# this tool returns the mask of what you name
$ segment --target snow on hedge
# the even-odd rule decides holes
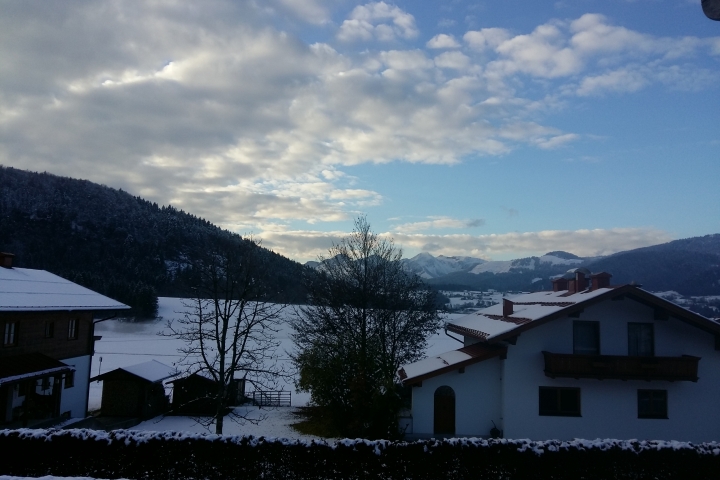
[[[121,442],[127,445],[145,443],[156,440],[167,441],[201,440],[229,444],[248,445],[253,447],[263,444],[280,444],[284,446],[323,446],[335,449],[341,446],[354,449],[361,445],[365,448],[371,447],[378,456],[390,446],[409,446],[413,444],[424,445],[424,450],[429,451],[447,445],[466,447],[516,446],[519,452],[531,451],[540,456],[547,452],[598,450],[602,451],[615,450],[629,451],[638,454],[644,451],[681,450],[694,451],[701,455],[720,456],[720,442],[699,443],[656,440],[585,439],[532,441],[528,439],[501,439],[461,438],[418,440],[413,442],[357,439],[343,439],[332,442],[317,440],[278,438],[247,435],[222,435],[184,432],[116,430],[109,432],[86,429],[69,429],[65,430],[47,429],[27,429],[0,430],[0,436],[17,436],[21,439],[32,439],[50,442],[57,438],[69,437],[87,441],[95,441],[108,443]]]

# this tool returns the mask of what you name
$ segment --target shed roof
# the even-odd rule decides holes
[[[118,371],[128,373],[146,381],[153,383],[159,382],[168,378],[175,376],[179,373],[176,368],[166,365],[156,360],[150,360],[150,361],[138,364],[120,368],[107,372],[92,378],[91,381],[99,381],[116,375]]]
[[[130,309],[127,305],[88,289],[44,270],[40,270],[20,268],[0,268],[0,311],[10,312],[19,311],[95,310],[111,310]]]

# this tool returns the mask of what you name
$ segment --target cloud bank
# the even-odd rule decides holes
[[[462,39],[444,33],[414,44],[422,36],[413,16],[392,3],[378,2],[355,6],[334,30],[326,2],[306,0],[279,0],[267,2],[208,1],[197,4],[169,1],[148,2],[127,0],[112,2],[16,2],[4,4],[0,22],[0,158],[2,164],[82,178],[121,187],[158,203],[171,204],[241,232],[252,230],[286,254],[306,258],[331,234],[280,232],[292,221],[316,223],[344,220],[384,200],[379,193],[359,185],[344,169],[355,164],[399,162],[451,165],[475,156],[495,156],[523,147],[555,150],[580,139],[580,134],[548,125],[543,113],[558,106],[562,98],[625,94],[657,83],[671,88],[698,89],[717,81],[717,76],[692,63],[693,55],[718,55],[718,39],[656,37],[617,26],[596,13],[544,23],[526,34],[493,27],[465,33]],[[407,246],[446,245],[441,252],[484,255],[541,245],[555,233],[507,234],[499,237],[411,235],[437,226],[443,219],[398,228],[397,239]],[[331,29],[324,42],[308,43],[272,23],[283,15]],[[610,230],[556,234],[571,238],[612,238],[612,250],[626,246],[618,236],[627,235],[630,243],[658,232]],[[600,240],[577,248],[577,254],[604,252]],[[354,41],[366,45],[356,52],[343,47]]]

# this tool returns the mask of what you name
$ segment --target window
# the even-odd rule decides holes
[[[581,416],[580,388],[539,387],[539,415],[544,416]]]
[[[628,356],[654,356],[654,325],[650,323],[628,323]]]
[[[43,377],[41,380],[41,389],[44,391],[49,389],[50,387],[50,378],[48,377]]]
[[[4,324],[3,337],[3,346],[13,346],[17,345],[18,335],[18,322],[9,322]]]
[[[577,355],[600,355],[599,327],[599,322],[595,321],[573,321],[573,353]]]
[[[78,320],[76,319],[72,319],[69,321],[68,330],[68,339],[77,339],[78,337]]]
[[[655,419],[667,419],[667,390],[638,390],[638,418]]]
[[[74,371],[70,371],[65,374],[65,378],[64,387],[65,389],[74,387],[74,376],[75,372]]]
[[[54,336],[54,322],[45,321],[45,338],[53,338]]]

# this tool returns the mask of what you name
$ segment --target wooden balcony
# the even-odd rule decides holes
[[[633,380],[654,380],[677,381],[697,381],[698,364],[700,357],[689,356],[685,355],[678,357],[646,357],[624,356],[559,354],[543,351],[545,363],[545,375],[550,377],[610,379]]]

